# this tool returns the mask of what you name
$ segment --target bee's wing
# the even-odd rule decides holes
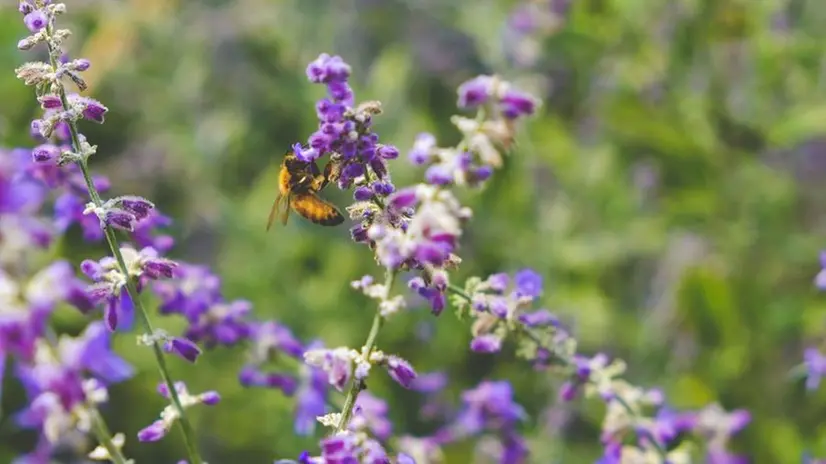
[[[284,198],[284,210],[282,214],[281,219],[282,225],[286,226],[289,218],[290,210],[291,194],[288,193]]]
[[[288,219],[290,207],[289,205],[290,201],[289,199],[289,195],[285,196],[279,193],[276,198],[273,204],[268,218],[267,225],[266,229],[269,231],[281,207],[282,199],[284,204],[284,209],[281,216],[281,220],[282,224],[286,225]]]

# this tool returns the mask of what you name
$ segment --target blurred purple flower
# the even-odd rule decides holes
[[[139,251],[126,246],[120,249],[130,275],[123,275],[118,264],[114,258],[107,256],[98,261],[84,260],[81,266],[82,272],[94,282],[87,290],[88,295],[95,303],[104,305],[104,320],[109,328],[114,331],[120,324],[122,329],[127,330],[131,325],[134,315],[134,309],[132,301],[125,288],[127,279],[136,279],[140,282],[145,279],[155,280],[164,277],[172,277],[176,263],[167,259],[159,257],[157,251],[147,246]]]
[[[147,442],[158,441],[166,435],[172,426],[180,417],[178,412],[173,405],[167,405],[160,415],[160,418],[138,432],[137,436],[140,442]],[[188,390],[184,382],[175,382],[175,389],[181,403],[184,408],[188,408],[198,404],[203,404],[209,406],[217,404],[220,400],[220,395],[214,391],[209,391],[196,395],[191,395]],[[163,397],[169,400],[171,396],[167,384],[163,383],[158,385],[158,393]]]
[[[365,391],[359,394],[356,401],[352,418],[349,425],[350,430],[357,431],[368,430],[377,438],[383,441],[389,439],[392,434],[393,426],[387,416],[389,408],[385,401]]]
[[[820,264],[822,268],[815,278],[815,285],[821,290],[826,290],[826,251],[822,251],[820,254]]]
[[[826,374],[826,357],[816,348],[807,348],[804,353],[804,360],[807,370],[806,388],[809,390],[814,390],[818,388],[821,382],[822,377]]]

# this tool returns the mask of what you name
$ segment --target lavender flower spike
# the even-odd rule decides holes
[[[64,196],[63,209],[74,214],[85,199],[91,200],[84,210],[97,216],[102,234],[112,251],[112,256],[98,262],[88,261],[84,262],[84,270],[94,282],[88,289],[88,297],[96,303],[105,303],[104,318],[109,329],[114,330],[134,313],[139,314],[144,330],[151,335],[154,331],[149,316],[138,295],[138,291],[148,281],[171,276],[176,263],[160,257],[155,249],[147,247],[138,252],[120,245],[115,229],[135,231],[140,222],[150,217],[153,207],[149,201],[135,197],[122,197],[107,201],[101,198],[102,183],[91,174],[88,163],[97,150],[78,130],[80,121],[104,122],[108,108],[99,101],[70,92],[67,85],[70,80],[82,93],[88,87],[82,75],[92,64],[86,59],[65,59],[62,49],[71,32],[58,26],[57,17],[66,11],[66,4],[47,0],[23,0],[18,3],[20,12],[24,14],[23,21],[30,34],[18,42],[19,50],[28,50],[41,45],[48,53],[48,62],[28,62],[17,68],[15,73],[25,84],[36,87],[43,113],[42,117],[32,122],[30,129],[45,141],[54,138],[70,142],[55,160],[53,151],[43,152],[37,157],[42,173],[52,172],[48,186],[61,185],[60,179],[81,178],[73,187],[70,196]],[[167,387],[173,390],[170,398],[181,426],[190,460],[194,464],[204,464],[194,445],[194,434],[166,367],[161,345],[155,339],[153,353]],[[192,357],[192,349],[186,355]],[[81,209],[80,218],[85,217]]]

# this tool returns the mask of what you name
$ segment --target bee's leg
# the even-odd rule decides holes
[[[315,178],[322,174],[321,173],[321,172],[316,161],[311,161],[309,164],[310,172],[314,179]]]
[[[319,175],[314,179],[313,183],[316,191],[319,191],[326,187],[329,182],[328,178],[323,175]]]
[[[323,188],[330,182],[337,182],[340,172],[340,164],[335,161],[329,161],[325,167],[321,185],[319,190]]]

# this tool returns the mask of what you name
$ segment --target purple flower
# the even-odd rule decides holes
[[[72,193],[67,192],[58,197],[55,201],[54,207],[55,211],[55,225],[59,232],[64,232],[74,223],[80,223],[83,233],[83,238],[88,241],[99,241],[103,239],[104,234],[101,228],[99,219],[94,214],[84,214],[85,204],[83,199]]]
[[[458,107],[464,109],[475,108],[486,103],[490,97],[493,91],[493,79],[489,76],[478,76],[460,85],[458,89],[459,98],[457,104]]]
[[[323,53],[315,60],[308,65],[307,70],[307,76],[310,82],[317,83],[345,82],[349,78],[351,70],[350,66],[345,63],[340,56],[333,56]]]
[[[101,222],[106,225],[120,230],[131,231],[133,230],[137,219],[130,213],[124,210],[117,208],[111,208],[106,210],[101,219]]]
[[[391,378],[405,388],[410,388],[411,384],[417,375],[415,371],[407,361],[399,357],[390,355],[386,360],[385,366]]]
[[[359,456],[360,449],[356,445],[352,435],[346,434],[339,434],[323,439],[321,443],[322,458],[324,463],[332,462],[346,464],[356,464],[360,463]]]
[[[113,203],[120,206],[124,210],[134,216],[136,222],[146,218],[155,207],[153,203],[144,198],[137,196],[123,196],[113,199]]]
[[[529,327],[534,327],[555,326],[559,324],[558,318],[546,309],[541,309],[532,312],[520,314],[519,319],[520,322]]]
[[[269,354],[276,351],[281,352],[298,360],[305,353],[304,348],[300,341],[296,338],[288,328],[274,321],[267,321],[269,322],[257,323],[252,326],[252,338],[255,344],[255,350],[260,353],[265,353]]]
[[[728,413],[715,403],[708,406],[697,412],[694,432],[706,438],[708,444],[706,462],[713,463],[743,463],[748,462],[744,457],[731,454],[724,447],[731,437],[743,429],[751,420],[751,414],[745,410],[738,410]]]
[[[384,159],[394,159],[398,158],[399,154],[399,150],[395,147],[390,145],[382,145],[378,147],[377,152],[378,156]]]
[[[326,372],[328,377],[328,383],[338,390],[343,391],[345,385],[349,382],[355,353],[347,348],[341,348],[331,349],[318,348],[307,350],[304,354],[304,360],[308,365],[319,368]]]
[[[240,383],[245,387],[258,387],[271,388],[281,390],[286,396],[292,396],[296,391],[298,387],[298,382],[292,375],[277,373],[265,373],[252,366],[247,366],[240,371],[239,378]]]
[[[432,454],[437,446],[480,435],[490,432],[492,437],[483,439],[479,444],[479,450],[504,463],[522,463],[527,461],[528,449],[523,440],[516,431],[517,424],[526,418],[526,414],[523,408],[513,401],[513,392],[509,383],[505,381],[492,382],[484,381],[475,388],[468,390],[462,394],[463,407],[452,422],[436,432],[432,438],[425,440],[413,440],[408,437],[401,441],[401,449],[411,455],[424,457]],[[497,442],[491,442],[494,436],[498,437]]]
[[[170,314],[175,313],[180,314],[187,318],[197,318],[209,309],[211,305],[222,300],[220,278],[212,273],[208,267],[183,263],[175,270],[175,279],[154,282],[151,290],[160,298],[161,302],[159,309],[163,314]]]
[[[486,282],[489,287],[493,292],[501,294],[507,289],[510,282],[510,279],[507,273],[497,273],[489,276]]]
[[[86,297],[84,282],[75,276],[75,272],[67,261],[59,260],[39,271],[30,278],[25,290],[26,299],[30,305],[39,309],[50,311],[60,302],[69,302],[82,311],[89,311],[92,307],[92,302]]]
[[[421,133],[416,138],[412,149],[408,154],[409,161],[416,165],[422,165],[427,163],[431,159],[433,151],[436,147],[436,139],[432,134],[426,133]]]
[[[806,388],[809,390],[814,390],[818,388],[822,378],[826,373],[826,357],[816,348],[807,348],[804,353],[804,359],[807,370]]]
[[[30,4],[28,0],[20,0],[19,3],[18,9],[21,14],[25,15],[30,13],[34,11],[34,7]]]
[[[308,149],[296,143],[293,148],[296,155],[302,161],[309,162],[333,153],[341,156],[336,162],[338,177],[337,182],[340,188],[349,188],[370,169],[378,180],[384,180],[387,173],[385,160],[398,157],[398,150],[392,146],[380,144],[378,135],[371,131],[373,115],[380,113],[380,108],[373,102],[363,104],[356,107],[354,93],[348,82],[351,70],[341,57],[322,54],[307,66],[307,77],[311,83],[325,84],[327,88],[327,97],[319,99],[315,108],[319,123],[318,128],[307,140]],[[366,200],[370,198],[366,190],[362,189],[355,194],[357,198]],[[379,191],[388,189],[382,186]]]
[[[62,100],[60,96],[55,94],[46,94],[38,98],[42,109],[47,110],[62,109],[63,105]]]
[[[534,271],[530,269],[524,269],[514,274],[514,280],[515,290],[518,296],[524,297],[535,298],[542,294],[542,277]]]
[[[167,429],[163,421],[157,420],[148,426],[140,430],[137,435],[138,440],[142,442],[151,442],[158,441],[164,437],[167,431]]]
[[[480,353],[495,353],[501,350],[501,345],[502,341],[500,337],[492,334],[486,334],[475,337],[470,343],[471,350]]]
[[[185,338],[175,337],[171,337],[163,344],[164,351],[174,354],[189,362],[194,363],[197,359],[201,352],[200,348],[193,342]]]
[[[111,334],[101,322],[93,322],[87,326],[81,337],[73,341],[68,341],[62,346],[64,361],[75,368],[84,369],[106,384],[118,383],[131,378],[135,372],[132,366],[111,350]]]
[[[214,303],[201,313],[191,313],[186,315],[190,324],[186,332],[186,337],[194,341],[203,341],[209,349],[217,345],[232,346],[248,338],[251,332],[250,324],[247,318],[252,309],[251,302],[244,300],[237,300],[232,302],[218,302]]]
[[[52,144],[42,144],[36,147],[32,151],[32,159],[36,162],[52,162],[58,159],[61,154],[60,148]]]
[[[373,197],[373,191],[371,188],[364,186],[358,186],[354,191],[354,199],[357,201],[367,201]]]
[[[295,144],[293,147],[293,151],[297,158],[303,162],[308,163],[315,161],[321,154],[315,148],[311,148],[305,149],[299,144]]]
[[[325,414],[327,410],[326,402],[328,387],[327,380],[327,376],[323,370],[303,365],[300,378],[299,388],[296,394],[296,404],[294,426],[296,434],[303,436],[311,435],[314,432],[317,422],[316,418]]]
[[[103,105],[98,101],[94,99],[86,97],[80,97],[76,100],[83,106],[82,114],[85,119],[102,124],[104,121],[105,113],[108,112],[108,108]]]
[[[458,417],[456,422],[462,427],[464,431],[472,434],[486,428],[507,429],[515,426],[517,422],[523,420],[526,416],[524,409],[513,401],[513,391],[511,385],[506,381],[486,381],[481,383],[475,388],[462,393],[462,399],[465,407]]]
[[[815,280],[815,285],[821,290],[826,290],[826,251],[822,251],[820,254],[820,259],[821,271],[816,275]]]
[[[433,373],[422,374],[418,375],[411,384],[411,389],[423,393],[435,393],[444,389],[447,385],[448,378],[444,372],[431,372]]]
[[[359,394],[355,404],[353,416],[349,424],[349,428],[354,431],[369,430],[377,438],[381,440],[388,440],[392,434],[392,422],[386,417],[389,409],[387,403],[365,391]]]
[[[99,261],[85,260],[81,265],[82,272],[95,282],[87,288],[87,293],[91,300],[98,304],[104,304],[104,319],[110,330],[116,330],[119,325],[126,330],[131,325],[134,308],[130,297],[125,288],[127,279],[149,279],[154,280],[163,277],[171,277],[176,264],[172,261],[157,256],[157,252],[149,246],[137,251],[133,248],[125,247],[120,250],[130,275],[123,275],[115,259],[111,257],[104,257]]]
[[[21,427],[39,429],[42,435],[51,443],[56,443],[64,434],[74,431],[81,425],[80,418],[74,413],[90,404],[98,404],[107,400],[106,385],[124,380],[134,375],[132,368],[110,350],[108,333],[101,323],[92,323],[80,337],[74,338],[62,336],[53,348],[47,348],[46,344],[41,342],[37,346],[37,355],[29,359],[20,359],[16,367],[16,374],[21,381],[30,400],[28,407],[16,415],[16,421]]]
[[[171,236],[157,233],[157,229],[167,227],[171,224],[171,219],[163,214],[159,213],[156,209],[152,209],[145,218],[138,220],[133,229],[132,234],[132,238],[135,244],[140,247],[150,247],[156,249],[160,254],[164,254],[172,248],[174,240]]]
[[[500,99],[501,110],[504,116],[509,119],[515,119],[521,116],[530,116],[535,112],[536,102],[532,96],[526,93],[512,89],[508,89]]]
[[[179,415],[174,406],[170,404],[165,407],[158,420],[154,421],[148,426],[138,432],[137,436],[140,442],[148,442],[157,441],[164,437],[168,432],[173,424],[179,419]],[[184,408],[188,408],[198,404],[203,404],[210,406],[217,404],[220,400],[220,395],[214,391],[209,391],[196,395],[191,395],[183,382],[175,382],[174,386],[181,403]],[[163,383],[158,385],[158,393],[163,397],[167,399],[171,397],[167,384]]]
[[[46,27],[48,23],[48,17],[42,10],[38,9],[39,10],[34,10],[25,15],[24,22],[29,31],[33,32],[37,32]]]
[[[37,338],[42,337],[45,327],[45,321],[48,314],[42,311],[27,311],[22,308],[18,310],[6,311],[0,314],[0,351],[5,355],[11,355],[25,361],[33,360]]]

